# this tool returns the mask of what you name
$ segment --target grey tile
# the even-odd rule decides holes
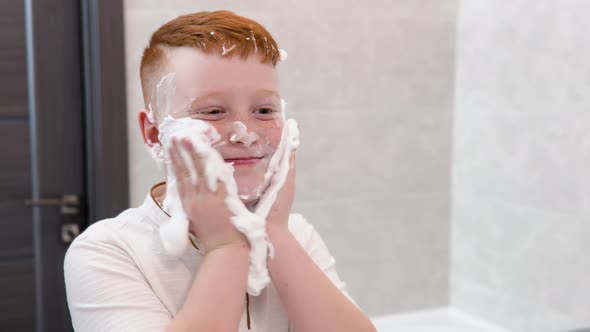
[[[346,282],[353,297],[369,315],[381,315],[394,312],[414,310],[445,305],[448,301],[449,230],[448,219],[448,195],[409,195],[407,196],[385,196],[379,199],[329,201],[323,200],[297,202],[294,210],[303,214],[317,229],[338,262],[337,267],[342,278]]]
[[[295,114],[294,117],[299,121],[301,134],[301,146],[297,153],[297,178],[298,194],[302,199],[309,200],[352,198],[372,198],[395,193],[435,193],[448,192],[450,183],[450,121],[447,121],[449,115],[436,112],[415,112],[397,111],[385,112],[378,110],[350,110],[344,109],[339,112],[327,112],[320,110],[314,113]],[[367,115],[371,111],[375,115]]]

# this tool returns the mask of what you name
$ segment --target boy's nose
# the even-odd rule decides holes
[[[245,147],[249,147],[253,144],[260,138],[258,134],[254,131],[250,131],[248,127],[244,123],[240,121],[236,121],[231,124],[231,129],[229,133],[229,141],[233,144],[241,144],[245,146]]]

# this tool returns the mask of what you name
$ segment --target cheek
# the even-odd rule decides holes
[[[278,128],[274,130],[273,130],[268,133],[267,139],[269,143],[270,146],[275,150],[277,149],[280,143],[281,139],[282,128]]]
[[[274,151],[277,149],[280,143],[282,135],[283,123],[276,121],[269,121],[269,122],[260,127],[258,134],[263,138],[264,143],[269,145],[272,149]]]
[[[214,122],[208,122],[209,126],[210,124],[220,136],[219,142],[218,140],[216,144],[213,144],[214,149],[215,148],[219,146],[219,144],[224,145],[228,142],[226,142],[226,137],[228,137],[228,131],[227,126],[223,126],[222,124]]]

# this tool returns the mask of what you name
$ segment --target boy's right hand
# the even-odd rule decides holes
[[[220,248],[237,246],[249,248],[249,243],[246,237],[233,226],[230,221],[232,215],[225,203],[227,193],[225,184],[220,181],[216,192],[210,191],[205,180],[203,160],[198,154],[189,138],[184,138],[179,142],[176,138],[172,138],[169,153],[171,159],[173,171],[177,181],[178,194],[184,210],[189,220],[189,231],[196,236],[203,245],[206,253]],[[179,149],[184,149],[191,157],[193,165],[187,165]],[[194,167],[198,179],[196,184],[192,182],[190,167]]]

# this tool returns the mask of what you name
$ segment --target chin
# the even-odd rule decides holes
[[[259,199],[264,190],[264,172],[260,169],[255,169],[251,170],[238,170],[234,173],[234,177],[236,182],[239,196],[242,201],[247,204]]]
[[[252,181],[252,179],[243,179],[245,180],[236,179],[238,190],[238,194],[241,200],[246,204],[248,204],[258,200],[263,192],[263,177],[258,181]]]
[[[238,189],[238,194],[241,200],[245,203],[250,203],[259,199],[261,195],[262,191],[262,186],[251,187],[243,188],[239,186]]]

